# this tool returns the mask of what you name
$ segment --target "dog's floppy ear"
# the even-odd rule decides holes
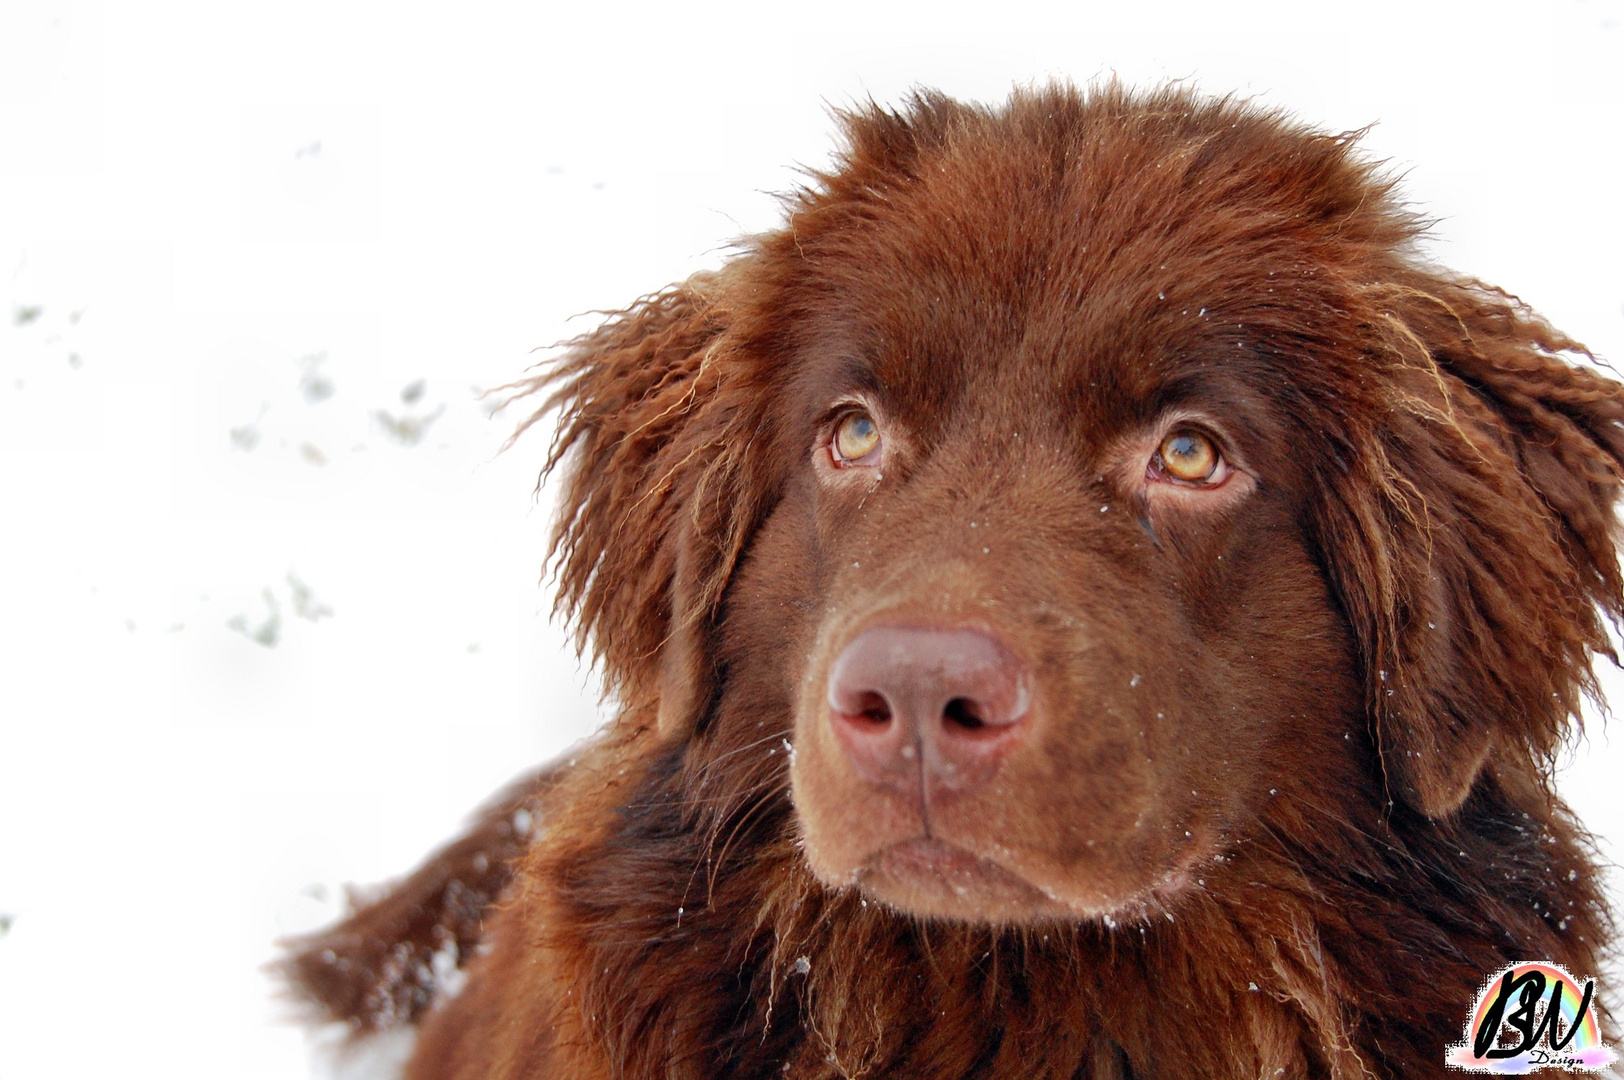
[[[578,644],[603,665],[608,687],[635,717],[656,709],[661,730],[685,728],[708,699],[713,676],[708,638],[721,596],[752,525],[758,500],[749,455],[753,422],[747,396],[729,389],[741,367],[727,338],[730,320],[724,275],[702,274],[611,315],[599,328],[573,341],[552,369],[519,386],[521,393],[551,391],[543,405],[514,436],[557,408],[559,425],[542,479],[565,463],[550,552],[558,577],[557,608],[574,620]]]
[[[1484,286],[1416,274],[1413,281],[1368,288],[1363,296],[1373,369],[1364,370],[1365,406],[1345,432],[1349,457],[1320,480],[1328,496],[1319,521],[1332,580],[1348,612],[1368,673],[1370,716],[1390,790],[1430,817],[1446,817],[1464,802],[1486,761],[1549,766],[1585,696],[1596,691],[1590,663],[1595,654],[1612,655],[1602,617],[1616,619],[1624,605],[1615,544],[1614,508],[1624,467],[1624,387],[1562,354],[1592,358],[1584,348],[1551,328],[1514,298]]]

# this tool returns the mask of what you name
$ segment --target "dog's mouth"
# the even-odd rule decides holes
[[[853,877],[861,892],[910,915],[983,924],[1027,924],[1052,919],[1069,922],[1102,920],[1108,927],[1166,911],[1194,883],[1197,854],[1190,852],[1153,883],[1129,890],[1125,895],[1047,886],[998,861],[935,837],[919,836],[885,846],[865,861]]]
[[[1083,913],[1054,894],[996,862],[939,839],[921,836],[887,846],[871,857],[857,872],[857,883],[864,892],[889,905],[913,914],[978,922],[1024,922],[1043,917],[1076,918]]]

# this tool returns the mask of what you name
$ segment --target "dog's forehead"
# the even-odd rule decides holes
[[[813,355],[831,395],[853,380],[928,416],[945,416],[967,400],[1012,402],[1018,408],[1068,410],[1088,426],[1138,419],[1184,396],[1245,397],[1248,387],[1264,393],[1292,376],[1281,341],[1313,330],[1283,322],[1331,302],[1317,296],[1324,257],[1323,237],[1300,223],[1318,211],[1307,197],[1296,207],[1267,146],[1207,168],[1201,183],[1174,174],[1188,148],[1100,142],[1057,153],[1052,147],[1007,140],[948,155],[797,251],[800,275],[814,301]],[[1259,172],[1273,178],[1268,184],[1246,182]]]

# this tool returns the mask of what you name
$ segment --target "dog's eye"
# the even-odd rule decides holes
[[[873,465],[878,463],[881,439],[878,427],[866,412],[854,411],[844,416],[836,425],[831,447],[834,460],[841,465]]]
[[[1195,484],[1206,484],[1219,479],[1223,461],[1218,449],[1211,439],[1197,431],[1186,429],[1173,432],[1163,439],[1158,450],[1157,459],[1161,471],[1174,480]]]

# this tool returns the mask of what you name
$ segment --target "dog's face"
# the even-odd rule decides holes
[[[1453,814],[1497,754],[1503,779],[1549,755],[1577,706],[1591,650],[1605,646],[1594,606],[1619,604],[1607,514],[1624,440],[1599,379],[1549,358],[1572,344],[1504,298],[1414,264],[1416,226],[1344,138],[1312,134],[1279,117],[1173,92],[1151,99],[1057,91],[1017,97],[999,114],[922,98],[906,117],[874,111],[849,119],[847,154],[792,204],[788,222],[722,271],[646,301],[580,342],[563,368],[561,452],[577,451],[560,533],[564,604],[579,615],[634,716],[646,705],[685,758],[693,812],[735,837],[766,794],[791,786],[794,839],[817,878],[916,915],[993,923],[1134,916],[1169,907],[1249,840],[1273,828],[1312,833],[1309,811],[1371,830],[1397,801],[1429,818]]]
[[[1112,252],[1123,222],[1162,212],[1160,191],[1108,200],[1081,189],[1023,200],[1028,175],[997,175],[991,162],[958,162],[959,171],[892,196],[885,216],[822,242],[832,253],[811,261],[791,287],[810,317],[780,359],[790,372],[773,416],[775,441],[793,447],[794,470],[735,587],[729,616],[750,629],[739,664],[780,666],[793,691],[793,793],[807,861],[827,884],[857,887],[909,913],[986,920],[1113,915],[1170,900],[1283,783],[1290,762],[1347,755],[1362,707],[1349,635],[1310,546],[1303,495],[1326,443],[1281,400],[1291,387],[1268,355],[1272,299],[1299,276],[1258,271],[1257,280],[1186,281],[1193,258],[1174,237],[1156,261]],[[1242,240],[1220,257],[1244,273],[1254,263]],[[757,643],[775,631],[795,646],[765,659]]]

